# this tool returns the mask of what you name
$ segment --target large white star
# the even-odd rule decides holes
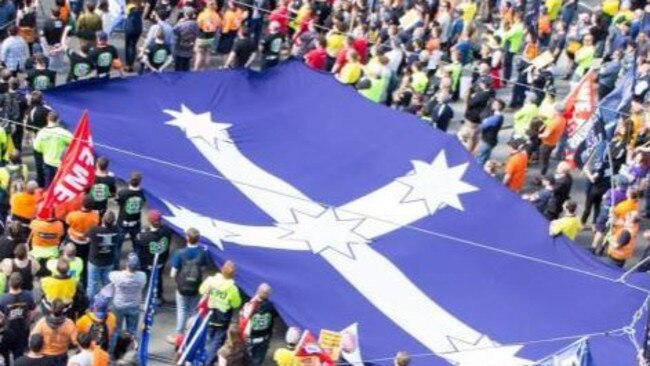
[[[186,134],[187,138],[200,138],[207,142],[214,148],[219,150],[219,143],[233,143],[227,131],[231,124],[216,122],[212,121],[211,112],[199,113],[198,114],[193,112],[182,103],[180,111],[165,109],[163,112],[175,118],[165,123],[169,125],[181,128]]]
[[[354,259],[354,254],[351,245],[355,245],[368,244],[369,240],[354,231],[364,220],[362,219],[340,219],[333,208],[327,208],[319,214],[314,216],[295,210],[292,211],[295,222],[291,223],[278,223],[277,227],[291,231],[287,234],[280,237],[285,240],[292,240],[303,241],[307,243],[312,251],[317,254],[329,249],[337,252],[350,258]]]
[[[530,361],[516,357],[516,355],[523,346],[519,345],[505,346],[501,346],[491,341],[488,337],[483,336],[476,342],[467,342],[449,337],[449,340],[457,351],[452,353],[446,353],[441,356],[454,365],[459,366],[524,366],[531,365]]]
[[[449,167],[444,150],[439,153],[431,164],[419,160],[411,161],[415,169],[405,176],[396,180],[410,187],[409,191],[402,200],[402,202],[408,202],[423,201],[427,207],[429,214],[432,214],[438,209],[447,205],[460,210],[464,209],[459,197],[460,194],[476,191],[476,187],[463,181],[462,178],[468,166],[468,162],[453,167]]]

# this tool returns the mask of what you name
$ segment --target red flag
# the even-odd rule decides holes
[[[568,144],[566,153],[567,161],[572,162],[575,150],[578,146],[586,137],[590,129],[582,127],[592,116],[596,112],[597,104],[597,99],[596,72],[592,70],[585,75],[579,83],[571,91],[564,99],[565,115],[567,119],[567,125],[566,129],[568,138]]]
[[[295,350],[295,355],[298,357],[317,357],[322,365],[329,366],[334,366],[334,363],[330,357],[320,346],[317,341],[312,335],[309,330],[305,330]]]
[[[94,164],[95,158],[87,111],[84,112],[74,133],[73,138],[63,158],[60,166],[53,180],[44,195],[43,201],[38,212],[38,217],[49,218],[52,216],[54,207],[62,203],[70,201],[85,191],[94,184],[95,174]]]

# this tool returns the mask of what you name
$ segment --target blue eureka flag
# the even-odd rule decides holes
[[[164,220],[178,230],[197,227],[217,264],[231,259],[237,264],[236,283],[250,295],[262,281],[273,286],[273,300],[285,322],[316,333],[324,329],[358,334],[358,347],[343,355],[349,363],[391,358],[398,349],[429,356],[413,358],[414,365],[507,366],[528,365],[571,344],[568,336],[617,330],[629,324],[647,297],[650,279],[634,273],[625,283],[618,281],[622,270],[605,264],[564,237],[551,238],[547,221],[530,205],[487,174],[454,137],[431,128],[416,117],[368,101],[355,90],[339,83],[329,74],[313,71],[295,59],[263,73],[243,69],[154,74],[117,80],[74,83],[47,91],[46,99],[66,121],[76,121],[84,108],[89,110],[96,150],[111,159],[111,169],[120,178],[140,170],[149,202],[163,212]],[[589,341],[595,361],[605,365],[633,365],[636,351],[627,337],[595,336]]]
[[[153,265],[150,277],[148,280],[148,284],[145,301],[145,311],[143,321],[143,325],[140,337],[138,353],[140,366],[145,366],[148,364],[149,350],[149,345],[152,334],[152,329],[154,321],[157,283],[159,280],[160,273],[160,268],[158,268],[158,264],[159,254],[155,254]]]

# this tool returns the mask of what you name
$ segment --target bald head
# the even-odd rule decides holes
[[[235,263],[229,260],[224,263],[224,264],[221,270],[221,272],[224,278],[230,279],[234,277],[235,271]]]
[[[256,294],[260,299],[264,300],[268,300],[271,294],[271,286],[267,283],[263,283],[258,286],[258,288]]]
[[[64,255],[69,258],[71,258],[75,256],[76,254],[76,246],[72,243],[68,243],[64,246],[63,251]]]
[[[39,187],[37,182],[33,180],[31,180],[27,182],[26,189],[27,193],[34,194],[35,192]]]

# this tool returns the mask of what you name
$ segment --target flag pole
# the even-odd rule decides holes
[[[153,319],[155,311],[154,304],[158,279],[158,262],[160,253],[155,254],[147,291],[147,296],[145,302],[145,310],[142,330],[140,338],[139,351],[139,366],[147,366],[148,362],[148,353],[150,333],[153,323]]]

